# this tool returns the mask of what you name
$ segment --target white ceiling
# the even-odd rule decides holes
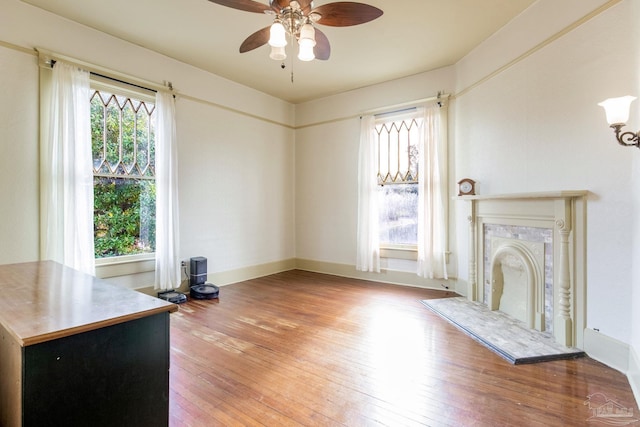
[[[532,0],[357,0],[381,8],[385,13],[373,22],[351,27],[318,26],[327,36],[331,44],[331,56],[328,61],[301,62],[290,51],[283,70],[280,63],[269,59],[268,45],[243,54],[237,51],[243,40],[255,31],[270,25],[272,18],[266,15],[233,9],[204,0],[22,0],[27,3],[202,69],[293,103],[298,103],[345,91],[452,65],[535,1]],[[330,0],[316,0],[314,6],[334,2]],[[268,0],[255,0],[267,4]],[[291,83],[291,71],[295,79]]]

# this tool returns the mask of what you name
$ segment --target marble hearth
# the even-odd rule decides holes
[[[552,335],[557,343],[570,347],[583,348],[583,330],[586,325],[585,313],[586,291],[585,277],[586,205],[587,191],[561,191],[556,192],[471,196],[463,196],[458,199],[469,201],[469,279],[467,293],[467,299],[485,304],[492,310],[499,310],[521,321],[529,327]]]

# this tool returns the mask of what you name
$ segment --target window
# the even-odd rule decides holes
[[[377,118],[375,128],[375,136],[378,154],[377,165],[379,227],[379,239],[381,247],[392,248],[416,248],[418,236],[418,215],[419,143],[421,124],[422,120],[415,117],[415,112],[392,118]]]
[[[153,272],[155,289],[174,289],[180,285],[179,230],[177,158],[178,153],[174,98],[170,81],[164,86],[129,78],[118,73],[116,77],[110,77],[110,70],[87,71],[85,65],[57,60],[51,52],[38,52],[41,71],[41,203],[42,217],[41,256],[98,277],[122,277],[122,285],[139,287],[139,280],[150,280],[150,275],[135,278],[129,275]]]
[[[156,194],[155,171],[155,121],[154,117],[155,105],[153,98],[145,98],[144,94],[137,95],[98,86],[92,87],[90,100],[91,108],[91,136],[93,167],[94,201],[94,237],[96,258],[103,258],[155,252],[155,206]]]
[[[416,260],[416,271],[419,276],[430,278],[446,278],[447,226],[447,168],[446,109],[439,96],[434,103],[397,113],[379,116],[365,115],[361,117],[358,165],[358,223],[356,247],[356,269],[360,271],[381,272],[380,257]]]

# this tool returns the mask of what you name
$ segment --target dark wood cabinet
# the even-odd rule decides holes
[[[163,426],[168,424],[169,358],[169,313],[176,310],[177,306],[134,291],[118,287],[51,262],[40,262],[0,266],[0,290],[14,298],[13,304],[0,300],[0,426]]]

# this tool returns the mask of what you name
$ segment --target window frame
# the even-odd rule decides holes
[[[418,250],[417,245],[409,245],[387,244],[380,244],[380,257],[385,258],[412,260],[417,261],[417,252]]]
[[[155,252],[99,258],[95,258],[95,263],[96,277],[101,278],[113,277],[136,274],[151,272],[155,270]],[[154,90],[144,88],[134,84],[112,79],[96,74],[92,73],[90,77],[90,85],[91,95],[96,90],[133,98],[146,102],[151,102],[155,104],[156,100]]]

